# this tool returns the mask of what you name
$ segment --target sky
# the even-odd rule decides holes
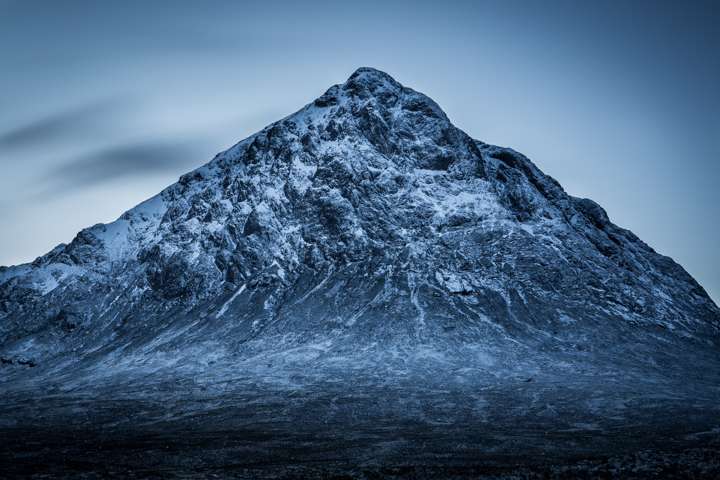
[[[228,1],[65,1],[0,0],[0,266],[30,262],[94,223],[108,223],[247,136],[309,104],[333,84],[342,83],[361,65],[386,71],[398,81],[435,99],[456,126],[483,142],[510,147],[528,156],[541,170],[558,180],[569,194],[598,201],[614,223],[635,233],[655,250],[678,261],[720,304],[720,159],[717,148],[720,133],[720,3],[709,1],[471,1],[256,2]]]

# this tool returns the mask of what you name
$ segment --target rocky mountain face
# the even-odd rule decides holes
[[[370,345],[502,345],[506,340],[530,349],[598,351],[617,334],[651,331],[671,343],[693,342],[710,345],[720,326],[720,312],[703,290],[678,264],[656,253],[633,234],[612,224],[603,209],[591,200],[572,197],[518,152],[477,142],[452,125],[441,109],[428,97],[403,86],[382,72],[364,67],[305,108],[246,139],[111,224],[91,227],[31,264],[2,269],[0,293],[2,355],[8,362],[43,365],[72,352],[75,359],[100,351],[163,351],[186,342],[215,342],[225,352],[242,355],[248,341],[273,338],[274,345],[329,340],[362,349]]]
[[[592,200],[573,198],[522,154],[473,139],[453,125],[435,102],[376,69],[362,68],[309,105],[235,145],[111,224],[94,226],[30,264],[0,268],[0,375],[7,385],[53,385],[56,390],[126,385],[146,392],[149,387],[203,389],[230,384],[292,390],[322,383],[335,395],[351,385],[394,385],[401,397],[451,383],[456,398],[471,398],[467,422],[481,422],[492,409],[477,391],[510,381],[544,383],[549,390],[568,387],[568,402],[589,415],[618,416],[635,400],[620,401],[610,391],[652,391],[668,399],[679,394],[714,397],[720,348],[720,310],[687,271],[608,219],[605,211]],[[387,405],[369,409],[429,422],[466,418],[449,406],[439,414],[409,409],[402,414]],[[560,422],[563,413],[536,399],[524,405]]]

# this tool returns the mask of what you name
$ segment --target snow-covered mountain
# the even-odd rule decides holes
[[[111,224],[92,226],[31,264],[1,269],[1,346],[5,360],[33,362],[40,367],[72,352],[75,359],[116,345],[131,353],[168,350],[180,342],[217,342],[212,350],[242,354],[248,341],[270,338],[280,342],[326,340],[366,347],[376,342],[420,346],[451,340],[475,346],[490,335],[502,341],[517,341],[528,347],[601,349],[602,338],[585,335],[591,330],[614,332],[652,329],[674,341],[699,341],[718,333],[720,312],[703,290],[679,265],[655,252],[631,233],[612,224],[601,207],[590,200],[573,198],[517,151],[477,142],[452,125],[437,103],[376,70],[364,67],[300,111],[247,138]],[[180,335],[192,322],[194,335]]]
[[[716,387],[720,339],[720,310],[685,269],[613,223],[593,200],[573,198],[522,154],[473,139],[453,125],[435,102],[379,71],[361,67],[343,85],[335,85],[311,104],[244,140],[108,225],[94,225],[30,264],[0,268],[0,375],[8,385],[55,384],[57,388],[160,385],[167,379],[191,389],[232,381],[297,388],[317,382],[334,382],[339,391],[363,378],[371,384],[397,381],[398,389],[409,393],[448,381],[463,393],[514,379],[565,385],[587,382],[595,388],[652,391],[670,398]],[[607,416],[622,410],[613,396],[586,393],[577,408]]]

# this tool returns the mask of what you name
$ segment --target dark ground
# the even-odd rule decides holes
[[[395,387],[349,386],[340,391],[337,385],[320,384],[300,390],[248,389],[157,391],[114,391],[114,396],[99,390],[69,391],[51,390],[31,397],[28,391],[4,391],[0,414],[0,478],[492,478],[720,478],[720,420],[711,393],[698,399],[690,391],[685,399],[621,391],[601,397],[579,390],[565,391],[554,385],[521,381],[485,389],[476,396],[464,390],[427,390],[410,395]],[[612,403],[619,402],[614,416],[608,414]]]

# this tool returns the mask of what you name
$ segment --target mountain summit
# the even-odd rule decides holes
[[[479,425],[495,417],[498,425],[512,425],[511,417],[544,428],[584,424],[607,430],[610,417],[630,422],[639,395],[652,393],[655,404],[674,412],[690,396],[698,406],[717,389],[720,336],[720,310],[684,269],[608,219],[606,212],[594,201],[572,197],[520,153],[474,140],[452,124],[436,102],[373,68],[360,68],[343,84],[334,86],[312,103],[232,147],[111,223],[82,230],[75,239],[26,265],[0,268],[0,371],[5,384],[34,388],[51,385],[59,391],[101,391],[107,397],[193,391],[204,398],[221,388],[282,392],[306,389],[324,400],[305,410],[293,403],[291,419],[328,415],[345,426],[379,419],[437,425]],[[369,392],[391,391],[394,399],[368,404]],[[316,407],[331,398],[355,398],[337,407]],[[495,397],[480,390],[502,392],[515,391],[510,397]],[[531,380],[537,391],[515,392]],[[206,408],[198,403],[186,403],[187,410]]]

